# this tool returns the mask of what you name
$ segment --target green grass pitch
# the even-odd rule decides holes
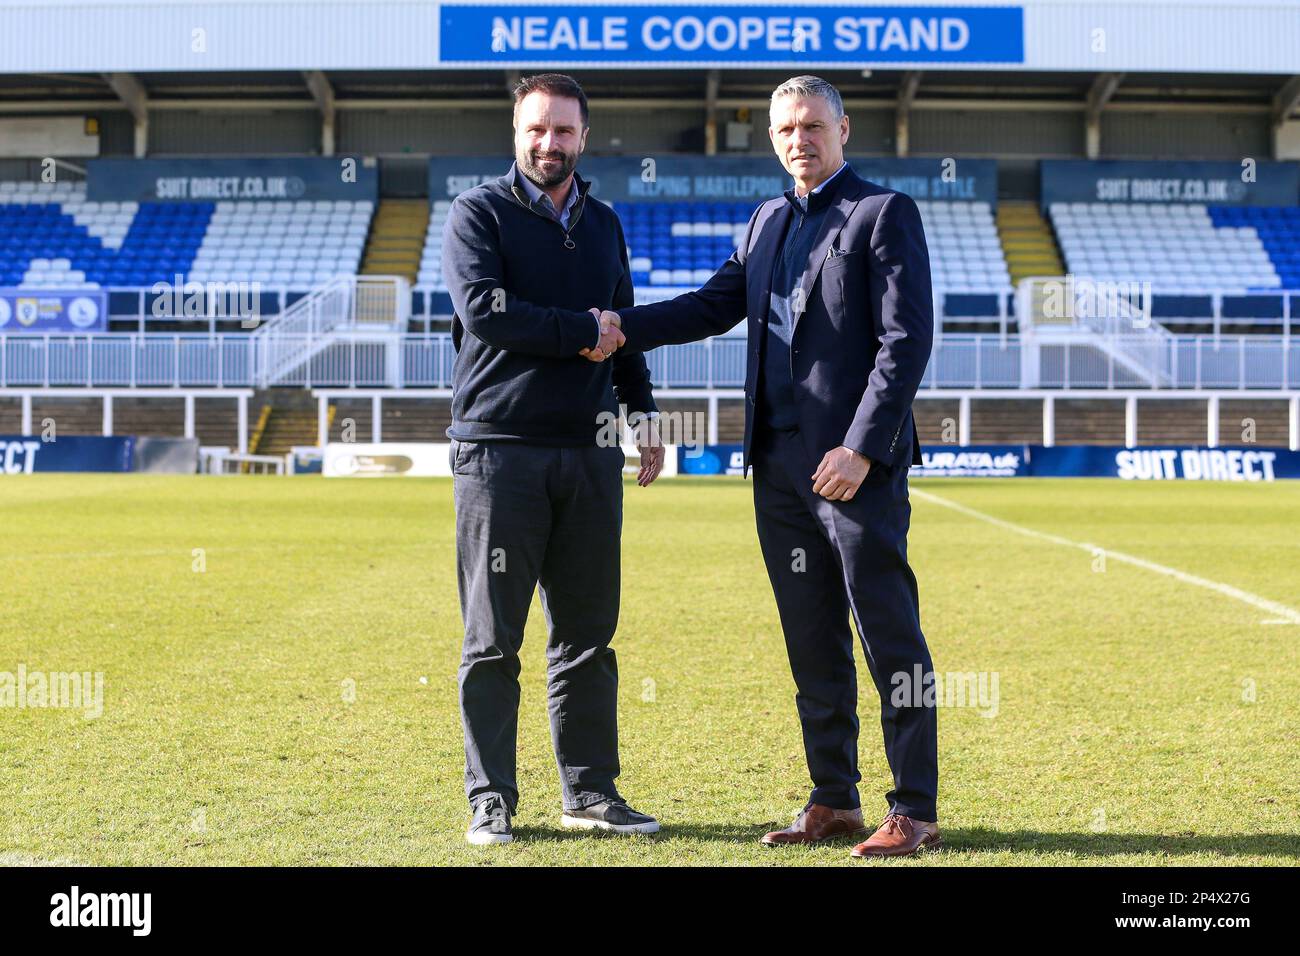
[[[43,475],[4,477],[0,670],[103,672],[103,715],[67,709],[0,707],[0,863],[58,861],[97,864],[642,864],[1027,865],[1296,864],[1300,849],[1300,628],[1240,597],[1065,543],[1027,536],[924,497],[933,495],[1015,525],[1140,558],[1292,608],[1300,607],[1300,483],[1249,485],[1062,480],[914,480],[911,550],[936,671],[998,675],[997,709],[946,705],[940,712],[941,823],[949,849],[915,861],[851,862],[845,842],[810,848],[760,848],[759,835],[792,819],[809,792],[788,666],[757,544],[749,485],[737,479],[665,479],[646,490],[627,484],[620,659],[621,787],[634,806],[659,815],[665,828],[656,838],[578,837],[560,829],[558,785],[545,716],[543,619],[535,603],[523,654],[518,840],[511,846],[467,848],[455,676],[460,642],[449,480]],[[888,784],[873,689],[860,663],[864,810],[878,820]]]

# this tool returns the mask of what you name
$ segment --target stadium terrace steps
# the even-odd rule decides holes
[[[316,446],[316,400],[306,391],[279,389],[259,392],[249,407],[273,409],[256,447],[249,449],[259,454],[285,454],[295,446]],[[1254,397],[1220,400],[1219,443],[1224,446],[1255,444],[1266,447],[1285,447],[1289,441],[1287,399]],[[971,399],[971,444],[1039,444],[1042,440],[1042,403],[1036,399]],[[1125,399],[1072,399],[1064,392],[1056,398],[1056,444],[1124,444]],[[1138,445],[1206,444],[1207,403],[1204,399],[1137,399]],[[383,404],[383,440],[394,442],[444,442],[451,416],[447,399],[390,399]],[[184,432],[183,398],[114,398],[114,434],[180,437]],[[102,399],[34,397],[32,410],[33,431],[39,436],[45,419],[54,419],[57,435],[102,435]],[[924,449],[955,445],[959,399],[923,392],[918,395],[913,409]],[[195,402],[195,434],[201,446],[237,447],[237,404],[233,398],[198,398]],[[343,441],[350,420],[352,441],[369,442],[371,435],[370,399],[340,399],[329,407],[329,440]],[[738,445],[743,439],[744,403],[736,400],[719,400],[718,442]],[[699,413],[684,437],[698,441],[707,440],[706,400],[659,398],[661,413]],[[18,397],[0,396],[0,435],[21,433],[21,405]],[[1245,430],[1248,420],[1253,421],[1254,435]],[[683,435],[665,436],[678,444]]]
[[[446,431],[451,421],[449,400],[443,399],[409,399],[395,397],[383,403],[382,437],[385,442],[447,442]],[[703,399],[673,399],[661,396],[656,400],[662,414],[699,415],[674,427],[683,429],[665,435],[665,439],[677,444],[684,438],[702,443],[707,440],[707,401]],[[351,421],[352,441],[369,442],[372,432],[371,402],[365,398],[341,398],[336,400],[336,411],[330,429],[330,441],[344,441],[346,424]],[[741,400],[719,400],[718,442],[726,444],[740,444],[744,439],[744,404]]]
[[[1099,399],[1066,399],[1058,398],[1055,402],[1055,441],[1057,445],[1080,444],[1124,445],[1125,437],[1125,405],[1123,400]]]
[[[431,399],[388,401],[384,403],[381,425],[383,440],[398,442],[447,442],[446,430],[451,422],[450,401],[445,399]]]
[[[430,207],[426,201],[410,199],[383,199],[380,203],[372,224],[360,270],[362,274],[383,275],[400,275],[414,284],[420,268],[427,227],[430,221]]]
[[[1041,444],[1043,435],[1042,401],[1021,399],[971,399],[971,442],[975,444],[986,443],[992,444],[1017,443]]]
[[[236,451],[238,445],[238,420],[237,401],[233,399],[210,399],[203,398],[195,400],[195,433],[201,446],[226,447]]]
[[[334,403],[335,411],[329,430],[329,441],[334,442],[348,441],[355,442],[370,442],[372,434],[372,404],[368,398],[337,398]],[[430,440],[447,441],[445,436]],[[385,434],[383,440],[390,440],[389,436]]]
[[[1070,399],[1067,392],[1055,400],[1055,438],[1057,445],[1080,444],[1124,445],[1125,438],[1125,400],[1119,396],[1113,399]],[[1041,444],[1043,437],[1042,403],[1035,399],[981,399],[976,397],[971,400],[971,444]],[[1137,413],[1139,445],[1180,444],[1205,445],[1207,438],[1207,405],[1204,399],[1139,399]],[[1235,407],[1225,412],[1221,403],[1220,444],[1240,444],[1241,419],[1249,414],[1257,420],[1258,444],[1287,444],[1287,410],[1285,400],[1252,400],[1230,403]],[[914,403],[914,413],[923,448],[956,444],[959,402],[956,398],[930,397],[921,392]]]
[[[1171,399],[1155,400],[1139,400],[1137,404],[1137,441],[1138,445],[1179,444],[1202,445],[1207,441],[1207,401],[1194,399],[1182,400]]]
[[[1251,443],[1249,433],[1244,431],[1248,427],[1247,418],[1253,421],[1253,442],[1262,446],[1288,447],[1289,437],[1288,403],[1286,399],[1251,398],[1247,399],[1225,399],[1220,401],[1219,430],[1219,443],[1226,446]]]
[[[392,399],[386,399],[382,406],[381,435],[384,442],[427,442],[444,443],[448,441],[446,430],[451,422],[450,403],[448,399],[413,399],[401,397],[397,392]],[[343,441],[370,442],[372,435],[372,405],[368,398],[338,398],[335,405],[336,411],[330,427],[330,441]]]
[[[957,398],[940,397],[932,398],[926,393],[918,393],[913,405],[913,413],[918,433],[922,446],[940,444],[944,443],[945,433],[945,420],[951,420],[954,428],[959,416],[959,402]]]
[[[253,454],[286,455],[295,446],[316,446],[318,441],[317,420],[318,406],[316,398],[307,390],[291,387],[257,389],[250,402],[250,410],[258,410],[258,428],[250,427],[249,452]],[[331,404],[328,415],[332,418],[335,408]]]
[[[1043,218],[1037,204],[1031,201],[1001,201],[997,213],[997,231],[1004,251],[1012,285],[1016,285],[1024,278],[1034,276],[1059,276],[1064,274],[1064,266],[1049,223]]]
[[[40,436],[45,432],[48,420],[52,420],[55,436],[62,435],[103,435],[102,400],[95,398],[56,398],[37,395],[32,398],[31,423],[33,434]]]
[[[21,433],[22,412],[21,407],[21,400],[15,397],[8,397],[0,395],[0,434],[17,435]]]
[[[249,453],[257,453],[262,444],[263,435],[272,412],[271,404],[263,404],[261,408],[256,422],[253,426],[249,441]],[[241,471],[247,471],[246,467],[241,467]]]
[[[271,409],[255,446],[250,445],[250,452],[261,455],[286,455],[296,446],[318,446],[317,412],[315,408],[287,407],[276,403],[265,407]]]
[[[184,398],[147,398],[115,397],[113,401],[113,432],[120,435],[143,435],[179,437],[184,435]],[[236,407],[231,403],[228,409],[233,413]],[[196,399],[196,414],[199,405]]]
[[[1043,415],[1041,401],[1026,399],[975,399],[971,401],[970,444],[1040,444],[1043,436]],[[913,407],[915,420],[923,449],[957,445],[959,438],[959,399],[947,397],[932,397],[924,390],[917,397]]]

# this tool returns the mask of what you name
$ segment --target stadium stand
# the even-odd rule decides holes
[[[612,205],[623,223],[635,287],[677,289],[702,285],[736,249],[755,206],[751,202],[617,202]],[[989,203],[971,202],[918,201],[931,253],[936,288],[956,292],[1009,291],[1011,279]],[[441,236],[451,202],[443,200],[433,203],[416,285],[417,291],[445,292],[441,274]]]
[[[4,182],[0,184],[0,286],[61,289],[147,287],[159,282],[173,282],[177,275],[196,282],[252,282],[306,289],[341,273],[357,273],[374,208],[370,201],[197,202],[87,202],[84,183]]]
[[[969,202],[919,201],[917,205],[921,213],[932,264],[932,283],[936,290],[962,293],[969,292],[1010,291],[1011,278],[994,215],[987,202]]]
[[[1300,226],[1300,208],[1207,207],[1201,204],[1052,203],[1049,211],[1069,272],[1112,281],[1150,281],[1154,291],[1173,291],[1189,294],[1219,292],[1242,294],[1254,291],[1271,291],[1299,285],[1296,281],[1300,261],[1294,258]],[[1257,227],[1266,223],[1271,247],[1265,244]]]
[[[615,203],[614,207],[622,222],[628,245],[633,282],[637,286],[695,287],[707,281],[734,251],[754,208],[754,203],[716,202],[667,202],[663,203]]]
[[[213,208],[209,203],[181,203],[87,202],[84,183],[0,182],[0,285],[20,285],[26,288],[87,288],[149,285],[187,273],[203,238]]]
[[[435,201],[431,205],[426,235],[414,288],[418,291],[445,293],[446,287],[441,275],[441,250],[443,229],[452,203],[444,199]]]
[[[1208,208],[1211,219],[1217,229],[1254,229],[1280,280],[1283,289],[1300,289],[1300,207],[1242,207],[1212,206]]]
[[[374,207],[371,201],[333,200],[297,201],[284,200],[259,202],[219,202],[216,207],[187,278],[196,281],[249,281],[300,288],[312,287],[339,274],[356,274],[360,263]]]

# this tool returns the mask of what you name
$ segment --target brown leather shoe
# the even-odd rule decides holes
[[[805,844],[817,842],[834,837],[854,835],[865,831],[860,808],[849,810],[840,810],[816,804],[810,804],[796,818],[789,828],[764,834],[760,842],[765,845]]]
[[[851,857],[886,857],[911,855],[922,850],[936,849],[943,846],[938,823],[917,820],[900,814],[890,813],[872,836],[852,849]]]

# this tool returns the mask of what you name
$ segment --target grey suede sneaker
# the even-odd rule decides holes
[[[620,800],[609,800],[579,809],[564,809],[561,819],[562,827],[579,829],[596,829],[625,834],[637,833],[648,834],[659,832],[660,825],[654,817],[636,811]]]
[[[500,843],[508,843],[513,841],[510,813],[500,798],[490,797],[478,803],[466,834],[467,842],[473,845],[486,845]]]

